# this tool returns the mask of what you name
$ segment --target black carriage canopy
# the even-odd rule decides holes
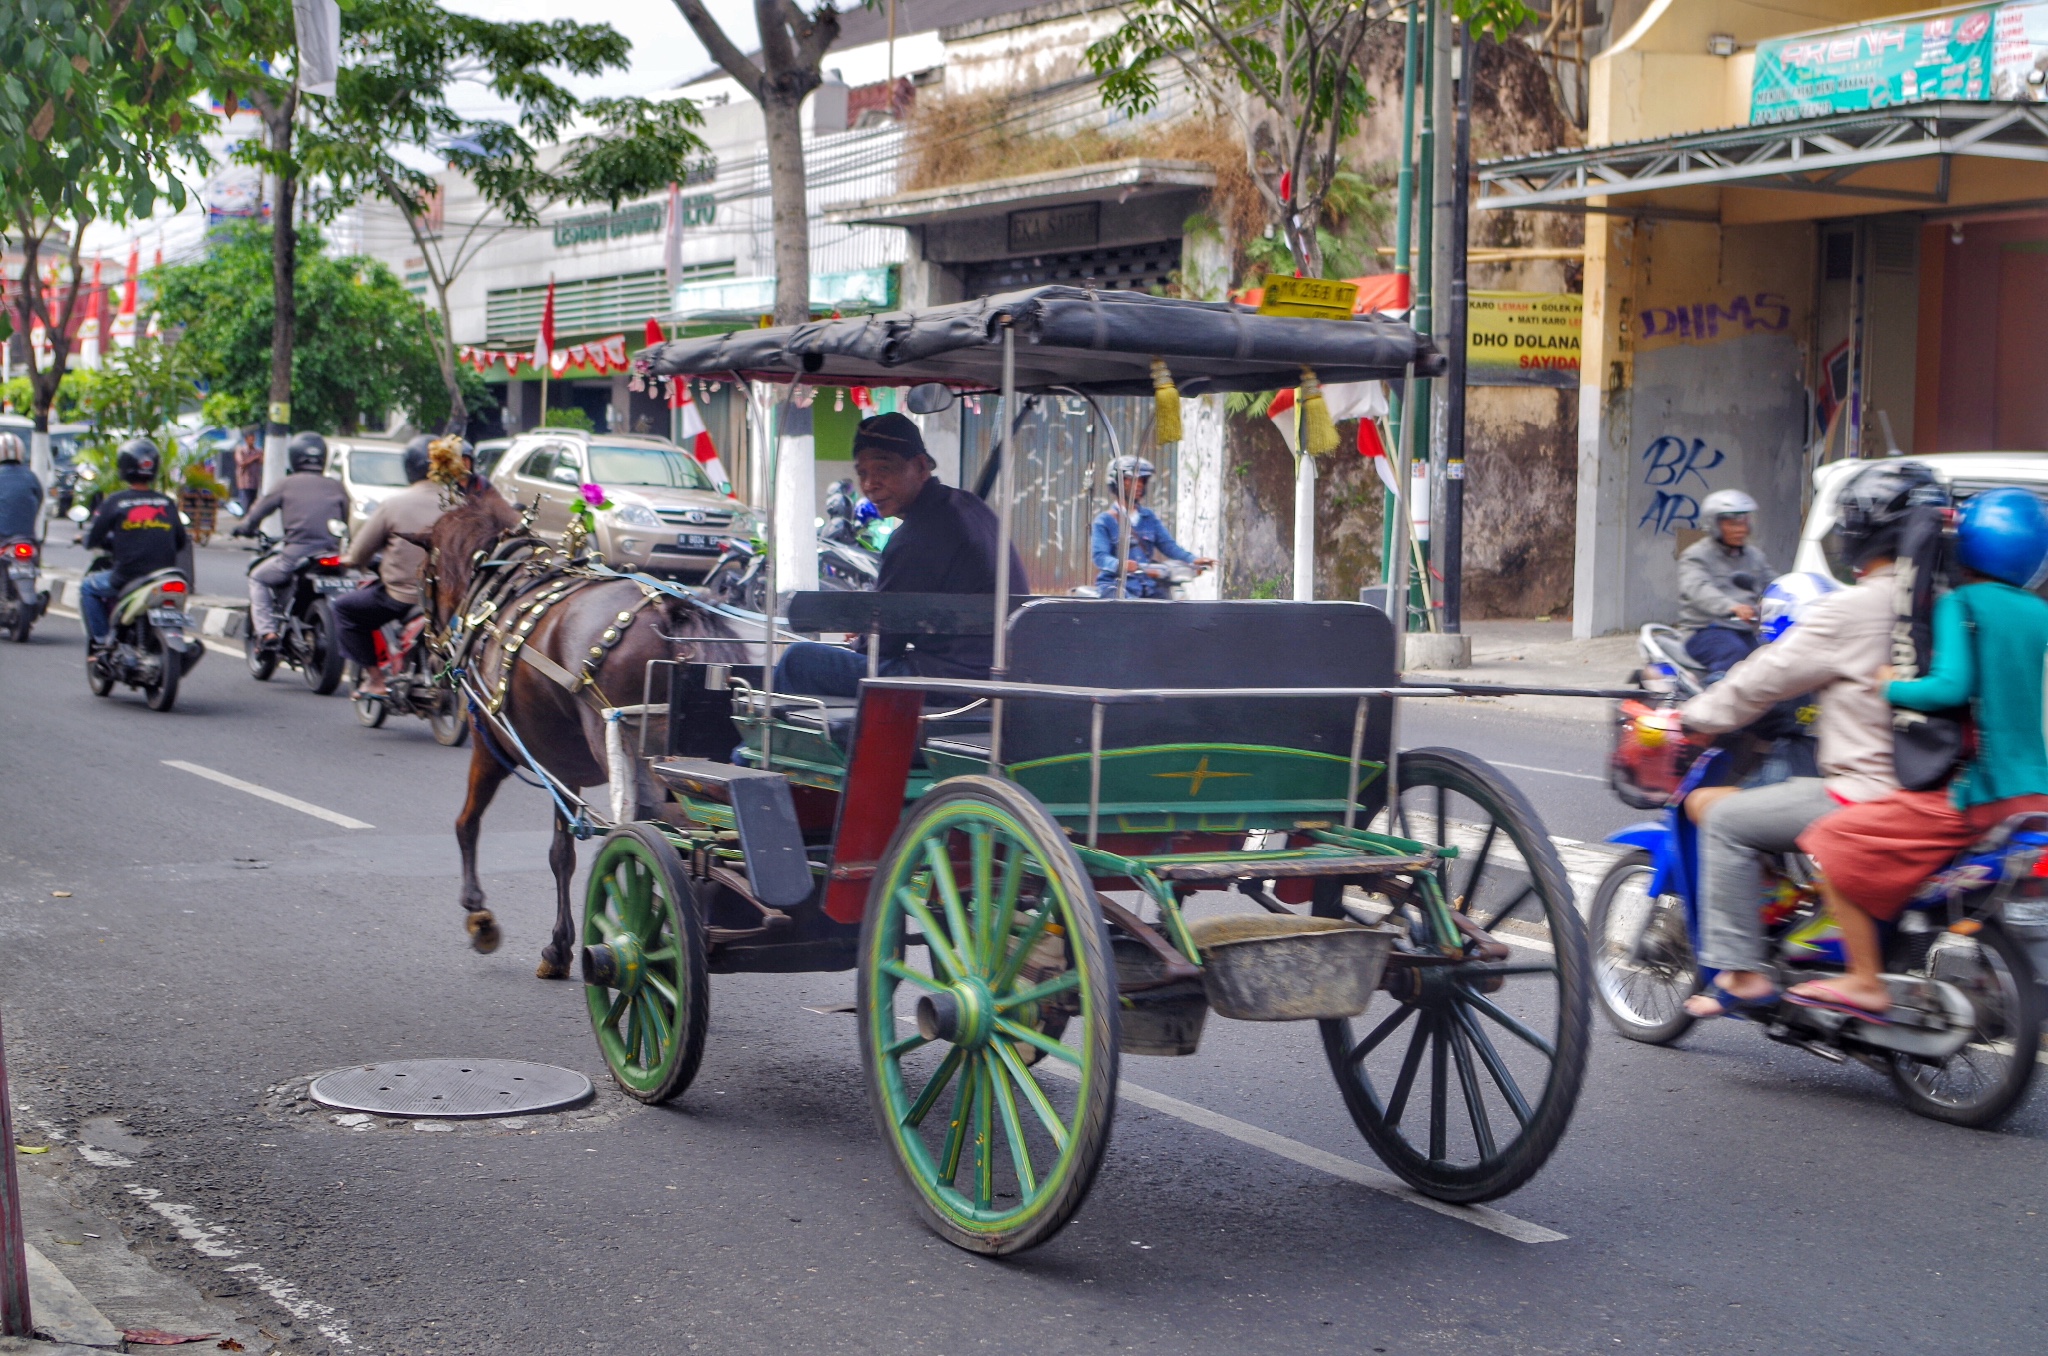
[[[1026,392],[1068,387],[1098,395],[1153,395],[1152,360],[1164,359],[1174,383],[1184,394],[1272,390],[1299,385],[1306,366],[1325,384],[1401,378],[1412,361],[1417,376],[1441,376],[1446,360],[1433,344],[1401,321],[1377,317],[1339,320],[1263,315],[1243,305],[1160,297],[1128,291],[1046,286],[934,307],[671,341],[636,354],[636,367],[657,376],[706,376],[837,385],[913,385],[938,381],[959,390],[997,390],[1001,384],[1003,319],[1015,329],[1016,388]]]

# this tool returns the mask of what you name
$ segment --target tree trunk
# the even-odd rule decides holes
[[[461,436],[466,428],[468,413],[456,372],[451,308],[448,297],[448,285],[442,281],[436,269],[432,280],[436,290],[441,327],[441,332],[436,346],[439,365],[450,404],[443,430],[444,435]]]
[[[801,324],[810,320],[808,206],[800,113],[804,92],[791,95],[771,81],[763,91],[761,102],[765,128],[771,193],[774,258],[776,277],[775,322],[782,325]]]
[[[280,169],[275,176],[276,190],[273,211],[273,323],[271,376],[268,400],[262,491],[267,493],[282,481],[287,471],[285,446],[290,435],[294,345],[296,321],[295,292],[297,239],[295,221],[296,175]],[[255,100],[270,136],[274,163],[281,167],[290,166],[298,91],[294,85],[278,103],[264,97]]]

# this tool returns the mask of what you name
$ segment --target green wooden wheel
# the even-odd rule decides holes
[[[1084,1200],[1107,1146],[1118,1068],[1115,972],[1105,926],[1087,877],[1057,824],[1029,792],[997,779],[969,776],[946,780],[923,797],[898,829],[871,884],[860,943],[859,1004],[863,1058],[879,1128],[925,1220],[945,1239],[971,1251],[1000,1256],[1038,1245],[1062,1228]]]
[[[679,1095],[691,1083],[700,1064],[708,1016],[708,992],[702,925],[679,854],[655,826],[637,823],[617,828],[602,841],[589,874],[582,931],[582,966],[588,1010],[600,1048],[617,1083],[628,1096],[653,1105]]]

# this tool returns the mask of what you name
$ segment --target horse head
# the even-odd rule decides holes
[[[521,512],[486,481],[475,484],[458,505],[443,514],[427,534],[397,534],[427,550],[426,583],[422,598],[433,631],[441,632],[461,605],[474,578],[476,559],[522,523]]]

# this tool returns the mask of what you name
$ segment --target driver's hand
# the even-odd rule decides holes
[[[1198,570],[1205,570],[1214,566],[1216,562],[1214,558],[1200,557],[1196,557],[1191,563]]]
[[[1752,622],[1756,620],[1757,612],[1754,606],[1747,604],[1736,604],[1733,611],[1736,618],[1745,622]]]
[[[1143,572],[1149,577],[1155,579],[1162,579],[1166,577],[1166,572],[1162,567],[1156,566],[1145,566]]]

